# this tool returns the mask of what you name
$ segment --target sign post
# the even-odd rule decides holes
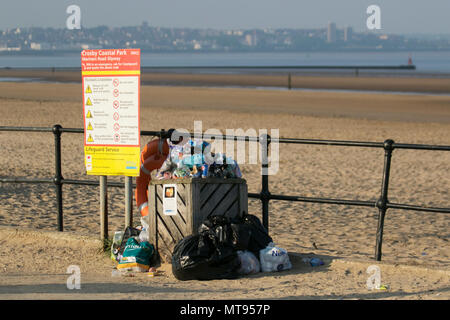
[[[140,162],[140,49],[102,49],[98,50],[85,50],[81,52],[83,103],[85,168],[88,175],[99,175],[101,184],[100,208],[101,214],[101,238],[108,238],[106,192],[106,176],[111,175],[125,175],[125,200],[125,223],[127,227],[132,224],[132,176],[139,176]]]

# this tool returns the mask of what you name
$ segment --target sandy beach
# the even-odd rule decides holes
[[[111,278],[112,262],[99,252],[98,188],[65,185],[63,193],[65,233],[56,233],[56,209],[53,185],[0,183],[0,271],[0,297],[4,298],[113,299],[127,298],[168,299],[254,299],[341,299],[450,299],[450,270],[449,217],[445,214],[388,209],[384,228],[383,263],[373,261],[378,210],[371,208],[272,201],[270,205],[270,234],[277,244],[292,253],[293,270],[276,274],[261,274],[236,280],[203,282],[179,282],[170,274],[170,266],[162,265],[165,275],[159,278]],[[450,145],[450,95],[329,92],[143,85],[141,89],[141,130],[154,130],[177,128],[193,129],[194,121],[202,120],[203,128],[230,129],[279,129],[280,137],[373,141],[381,142],[389,138],[397,142]],[[376,149],[298,145],[280,145],[280,171],[269,178],[271,193],[278,194],[369,200],[376,200],[380,193],[384,151]],[[0,82],[0,125],[50,127],[58,123],[64,127],[83,128],[82,86],[77,83],[22,83]],[[394,150],[389,198],[392,202],[437,207],[450,207],[450,154],[446,152]],[[0,132],[0,177],[50,177],[54,174],[53,135],[49,133]],[[421,88],[428,92],[450,93],[449,79],[392,79],[320,78],[307,77],[310,88],[366,90],[416,91]],[[83,135],[64,133],[62,137],[63,175],[66,179],[97,179],[86,175],[83,160]],[[109,233],[122,229],[124,222],[124,189],[109,188]],[[83,294],[67,292],[65,288],[66,269],[69,264],[79,264],[87,282]],[[391,288],[381,293],[366,289],[367,267],[373,264],[380,265],[384,282]],[[251,192],[258,193],[262,189],[259,165],[242,164],[241,169]],[[313,255],[321,257],[327,265],[315,269],[304,264],[300,258]],[[249,212],[261,217],[260,201],[249,200]],[[304,88],[303,78],[294,78],[293,83]],[[134,221],[139,222],[139,215],[134,207]],[[0,76],[12,76],[5,70],[0,70]],[[122,181],[121,177],[109,177],[110,181]],[[153,80],[143,75],[143,84]],[[151,138],[142,137],[142,147]],[[215,79],[210,77],[207,83],[214,83]]]

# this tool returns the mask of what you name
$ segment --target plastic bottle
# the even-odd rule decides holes
[[[209,166],[208,164],[204,164],[202,167],[202,178],[206,178],[208,175]]]
[[[317,258],[304,258],[303,261],[304,262],[311,265],[312,267],[316,267],[319,266],[324,265],[324,263],[321,259]]]
[[[124,231],[116,231],[114,234],[113,240],[113,244],[118,244],[119,246],[121,242],[124,234]]]
[[[113,241],[111,247],[111,258],[114,262],[115,261],[117,260],[117,256],[119,252],[119,247],[122,241],[123,235],[124,237],[124,232],[122,231],[116,231],[114,234]]]

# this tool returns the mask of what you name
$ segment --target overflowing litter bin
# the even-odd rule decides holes
[[[197,233],[197,229],[206,218],[216,215],[221,215],[230,218],[241,217],[248,212],[248,197],[246,180],[241,178],[230,178],[226,179],[216,178],[183,178],[175,179],[152,180],[148,187],[149,210],[148,220],[149,228],[149,240],[155,247],[160,256],[162,262],[170,263],[171,255],[176,244],[185,237]]]
[[[276,246],[258,217],[248,213],[248,195],[247,184],[236,161],[222,153],[212,154],[210,144],[200,140],[188,140],[187,142],[157,139],[149,142],[141,153],[141,174],[136,180],[136,203],[141,214],[141,227],[129,228],[123,232],[116,232],[111,250],[111,257],[117,262],[120,275],[126,275],[130,272],[148,271],[149,276],[154,277],[157,271],[158,262],[172,264],[172,274],[179,280],[198,280],[233,279],[243,275],[248,275],[262,271],[267,272],[287,270],[292,267],[287,256],[287,251]],[[154,169],[156,174],[152,180],[150,176]]]

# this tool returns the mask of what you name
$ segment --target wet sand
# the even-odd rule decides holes
[[[450,78],[420,77],[374,75],[365,74],[358,77],[350,74],[332,74],[316,76],[298,73],[292,73],[291,78],[291,88],[342,90],[386,91],[397,92],[416,92],[442,94],[450,94]],[[141,76],[142,85],[167,85],[190,86],[225,86],[248,87],[273,87],[288,88],[288,73],[260,74],[243,73],[235,74],[205,73],[184,73],[180,71],[169,73],[163,71],[157,72],[144,69]],[[26,78],[39,79],[44,81],[81,83],[81,72],[78,70],[56,69],[52,72],[52,69],[0,69],[0,78]]]

